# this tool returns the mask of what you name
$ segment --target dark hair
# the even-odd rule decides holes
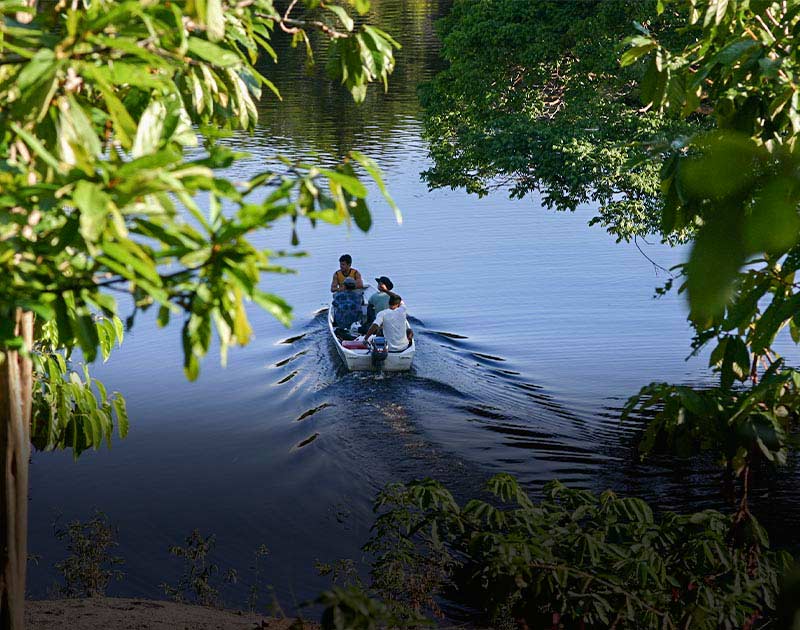
[[[402,298],[398,295],[391,295],[389,299],[389,305],[397,305],[401,303],[402,302]]]
[[[339,258],[339,262],[345,262],[349,265],[353,264],[352,263],[352,257],[348,254],[344,254]]]

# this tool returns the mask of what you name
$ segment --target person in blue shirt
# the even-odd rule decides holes
[[[343,282],[344,290],[336,293],[333,298],[334,318],[334,322],[337,327],[344,328],[349,328],[352,324],[361,320],[362,312],[362,293],[356,290],[356,280],[352,277],[347,277]]]

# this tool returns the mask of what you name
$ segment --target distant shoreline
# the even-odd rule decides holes
[[[144,628],[156,630],[262,630],[317,629],[319,625],[295,618],[275,618],[244,611],[225,610],[195,605],[159,600],[102,597],[98,598],[43,600],[26,600],[26,627],[32,630],[61,630],[65,628],[72,630],[140,630]]]

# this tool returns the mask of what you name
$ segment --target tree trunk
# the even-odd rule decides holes
[[[0,463],[3,473],[3,487],[0,496],[0,539],[2,543],[0,583],[0,627],[4,630],[22,630],[24,626],[24,611],[27,547],[28,472],[31,445],[30,440],[32,377],[32,362],[26,351],[32,348],[33,324],[33,314],[16,311],[16,335],[23,339],[26,352],[8,351],[0,353]]]

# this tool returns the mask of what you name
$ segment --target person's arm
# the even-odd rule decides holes
[[[387,288],[386,289],[384,284],[379,285],[384,288],[386,293],[391,297],[398,297],[398,295],[392,291]],[[405,305],[404,301],[401,301],[401,305],[406,306]]]
[[[356,288],[361,289],[365,288],[364,287],[362,277],[359,271],[355,269],[355,274]]]
[[[375,320],[368,330],[364,337],[364,341],[367,342],[370,336],[374,335],[379,329],[383,322],[382,312],[377,315]]]
[[[338,282],[336,276],[337,276],[337,272],[336,271],[333,275],[332,280],[331,287],[330,289],[332,293],[339,291],[339,287]]]
[[[368,341],[369,337],[375,334],[379,328],[377,324],[373,323],[365,335],[364,340],[365,344]]]

